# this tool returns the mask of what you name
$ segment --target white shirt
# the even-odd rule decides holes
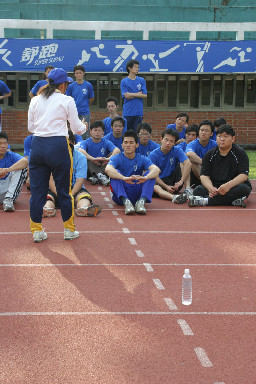
[[[55,92],[48,98],[46,98],[41,95],[33,97],[29,105],[28,116],[28,130],[36,136],[46,137],[57,136],[63,136],[67,137],[68,135],[67,121],[69,121],[71,130],[75,133],[81,134],[86,131],[86,126],[79,120],[76,106],[73,98],[65,95],[59,92]]]

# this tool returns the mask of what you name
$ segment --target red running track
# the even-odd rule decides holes
[[[16,205],[16,213],[5,213],[0,210],[1,231],[0,292],[0,383],[9,384],[116,384],[144,383],[179,384],[256,384],[256,339],[255,335],[256,317],[255,293],[256,289],[256,195],[252,192],[246,209],[235,207],[218,207],[189,208],[186,204],[181,206],[157,199],[148,206],[148,216],[124,216],[124,208],[116,206],[111,200],[108,187],[89,186],[95,202],[102,204],[103,212],[96,218],[76,218],[77,228],[80,232],[80,238],[73,241],[64,241],[62,224],[59,211],[56,217],[44,219],[43,223],[48,234],[48,240],[40,244],[33,243],[29,227],[29,193],[24,190]],[[181,303],[181,279],[185,268],[190,268],[193,279],[193,304],[185,308]]]

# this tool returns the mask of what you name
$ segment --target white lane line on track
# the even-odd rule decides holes
[[[126,233],[130,233],[130,230],[127,228],[122,228],[123,232]]]
[[[133,238],[128,238],[129,241],[131,245],[137,245],[137,243],[135,239]]]
[[[112,213],[114,216],[118,216],[118,212],[116,211],[112,211]]]
[[[105,202],[106,201],[110,201],[110,199],[108,197],[104,197]]]
[[[135,250],[136,255],[139,257],[145,257],[144,253],[140,250]]]
[[[107,312],[102,311],[94,312],[52,312],[0,312],[0,317],[5,316],[77,316],[100,315],[132,315],[130,316],[137,315],[165,315],[163,316],[170,315],[182,315],[182,316],[194,314],[195,315],[207,315],[211,314],[218,315],[223,315],[223,313],[201,313],[179,312],[154,312],[150,311],[144,312],[124,312],[120,311],[112,312]],[[225,315],[250,315],[248,316],[256,315],[256,311],[252,313],[225,313]]]
[[[122,219],[121,218],[117,218],[117,222],[120,224],[123,224],[124,223]]]
[[[152,264],[147,263],[143,263],[143,264],[145,267],[148,273],[149,272],[153,272],[154,271],[151,265]]]
[[[194,334],[188,323],[183,319],[178,319],[177,321],[181,328],[184,335],[186,335],[193,336]]]
[[[131,230],[130,232],[132,233],[139,234],[158,234],[156,235],[163,234],[182,234],[180,235],[189,234],[195,234],[195,235],[199,234],[216,235],[224,235],[222,234],[229,235],[239,234],[243,235],[250,234],[256,235],[256,231],[254,232],[233,232],[235,231],[227,232],[220,232],[214,231],[210,232],[204,231],[135,231]],[[99,234],[104,233],[122,233],[122,231],[106,231],[102,230],[104,231],[79,231],[80,234],[97,233]],[[14,235],[23,234],[30,234],[31,236],[31,232],[27,231],[29,232],[0,232],[0,235],[5,235],[16,234]],[[57,234],[62,233],[63,235],[63,231],[47,231],[47,234]],[[113,215],[118,215],[118,211],[113,211],[111,212],[117,212]]]
[[[158,290],[165,290],[165,288],[160,280],[161,279],[153,279],[153,282]]]
[[[225,382],[215,382],[212,384],[225,384]]]
[[[52,264],[44,263],[45,264],[37,263],[19,263],[12,264],[14,263],[11,263],[7,264],[0,264],[0,267],[40,267],[45,266],[49,267],[60,266],[66,266],[77,267],[84,266],[88,267],[93,266],[104,266],[102,267],[109,266],[122,266],[126,267],[127,266],[132,266],[139,267],[142,265],[139,263],[126,263],[90,263],[92,264],[86,263],[75,264],[63,263],[56,263],[58,264],[50,263]],[[138,257],[145,257],[143,253],[139,250],[135,250],[136,253]],[[251,265],[244,264],[246,265],[241,265],[242,267],[249,266]],[[155,266],[157,265],[152,263],[151,263],[152,269],[154,265]],[[255,264],[251,266],[256,266]],[[219,265],[222,266],[226,266],[224,265]],[[190,264],[185,264],[188,265]]]
[[[113,204],[108,204],[108,207],[111,209],[114,207]]]
[[[174,212],[179,211],[194,212],[202,210],[207,211],[213,211],[211,212],[220,211],[237,211],[241,212],[256,211],[256,208],[247,208],[245,209],[241,208],[241,210],[235,209],[212,209],[208,209],[204,207],[199,208],[195,209],[196,210],[190,208],[178,209],[180,208],[173,209],[163,208],[165,209],[157,208],[147,208],[147,211],[155,211]],[[15,212],[29,212],[29,209],[23,209],[25,210],[15,208]],[[124,209],[117,208],[117,210],[121,211]],[[111,203],[111,206],[109,206],[110,209],[114,207],[113,206]],[[3,212],[5,211],[1,211],[0,214]],[[109,209],[105,209],[106,211]]]
[[[164,300],[170,310],[176,310],[178,309],[176,305],[171,298],[164,298]]]
[[[206,353],[204,349],[199,347],[195,347],[194,350],[200,362],[203,367],[212,367],[213,365]]]

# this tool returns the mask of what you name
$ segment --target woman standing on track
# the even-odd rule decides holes
[[[62,68],[55,68],[48,75],[49,84],[40,90],[40,95],[33,98],[30,104],[28,114],[28,130],[34,134],[31,146],[31,150],[29,163],[30,175],[30,188],[31,192],[30,205],[30,225],[34,242],[40,242],[47,239],[47,234],[43,231],[42,222],[43,207],[47,199],[47,195],[50,175],[52,172],[56,187],[64,226],[64,240],[71,240],[79,237],[79,232],[75,230],[74,219],[74,202],[71,191],[71,182],[73,167],[72,153],[68,141],[68,136],[67,121],[69,121],[71,130],[80,135],[86,131],[87,124],[79,120],[75,103],[72,97],[64,95],[69,84],[73,81]]]

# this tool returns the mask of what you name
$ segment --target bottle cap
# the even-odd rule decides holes
[[[185,274],[189,274],[190,270],[189,269],[185,269]]]

